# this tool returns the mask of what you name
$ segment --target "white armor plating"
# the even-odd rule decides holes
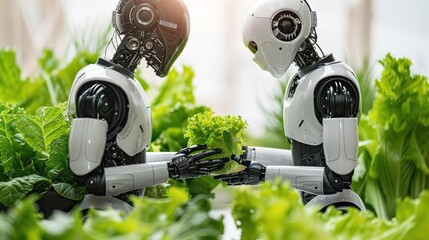
[[[359,85],[355,75],[349,66],[341,62],[336,62],[318,68],[304,76],[299,80],[299,84],[291,98],[290,94],[294,76],[290,80],[285,94],[284,107],[284,128],[286,136],[299,142],[314,146],[322,144],[323,140],[323,127],[316,117],[314,105],[314,94],[317,84],[324,79],[335,76],[338,77],[344,77],[352,81],[357,87]]]
[[[126,76],[110,68],[93,64],[82,69],[78,74],[74,82],[70,93],[69,102],[69,115],[74,116],[76,115],[76,108],[77,92],[85,83],[92,82],[101,82],[112,84],[123,90],[123,92],[127,95],[129,106],[128,120],[125,126],[117,135],[116,140],[119,147],[129,156],[133,156],[141,152],[150,144],[152,132],[151,115],[150,105],[146,95],[142,87],[137,81]]]
[[[289,0],[285,5],[285,1],[271,0],[263,0],[258,2],[250,8],[245,17],[243,25],[243,42],[247,47],[252,40],[256,44],[258,49],[255,54],[253,59],[262,69],[270,72],[274,77],[279,78],[284,75],[292,63],[297,52],[301,45],[309,35],[312,27],[316,26],[316,15],[311,13],[306,3],[299,0]],[[282,41],[274,37],[272,26],[272,20],[275,15],[284,10],[291,10],[297,14],[301,22],[302,26],[300,32],[296,38],[291,41]]]
[[[327,166],[336,173],[342,175],[346,175],[352,172],[357,165],[358,143],[358,127],[357,118],[334,118],[330,119],[323,119],[323,147]]]
[[[95,119],[86,118],[84,119],[73,119],[72,122],[69,143],[69,148],[70,168],[77,176],[83,176],[94,170],[96,168],[101,164],[106,142],[107,129],[108,127],[106,121]]]

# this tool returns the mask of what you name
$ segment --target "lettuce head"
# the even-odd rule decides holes
[[[218,115],[211,111],[208,111],[203,113],[199,113],[188,119],[187,128],[184,135],[188,140],[188,146],[203,144],[207,145],[207,149],[221,149],[222,153],[214,155],[208,158],[209,159],[229,158],[233,155],[237,156],[242,154],[243,150],[245,132],[247,127],[247,122],[242,119],[241,116],[234,116],[228,115],[224,116]],[[242,168],[234,161],[228,161],[223,170],[218,173],[229,173],[241,170]]]

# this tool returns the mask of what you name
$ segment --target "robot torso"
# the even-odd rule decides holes
[[[322,65],[301,77],[299,75],[300,73],[295,74],[290,80],[287,87],[284,100],[284,126],[286,137],[307,145],[316,146],[322,144],[323,132],[322,119],[336,117],[355,117],[359,114],[360,94],[358,81],[355,74],[349,66],[341,62],[332,62]]]

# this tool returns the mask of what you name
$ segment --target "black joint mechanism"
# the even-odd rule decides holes
[[[84,118],[92,118],[105,120],[108,124],[108,139],[113,139],[123,128],[127,122],[128,114],[128,98],[124,91],[120,88],[112,84],[104,82],[89,82],[85,84],[79,89],[76,97],[77,107],[77,117]]]
[[[84,176],[77,176],[77,182],[81,185],[85,186],[86,190],[88,194],[93,194],[99,196],[105,196],[106,194],[106,186],[105,175],[103,171],[97,171],[96,169],[96,171]]]
[[[352,181],[353,171],[347,175],[339,175],[335,173],[330,169],[326,166],[324,170],[323,187],[325,194],[333,194],[344,191],[342,190],[345,189],[350,189]]]
[[[171,162],[170,162],[168,163],[167,163],[169,175],[169,177],[174,179],[178,179],[180,178],[180,174],[179,170],[177,166]]]

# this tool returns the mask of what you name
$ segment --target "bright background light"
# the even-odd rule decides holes
[[[194,82],[198,102],[211,107],[220,114],[242,115],[249,123],[249,131],[255,135],[264,135],[263,128],[267,118],[261,108],[271,107],[270,96],[278,85],[277,81],[252,62],[252,55],[241,43],[241,22],[246,11],[257,0],[184,0],[188,7],[191,15],[191,35],[187,46],[174,66],[180,69],[183,64],[192,66],[196,74]],[[369,52],[370,62],[376,77],[381,70],[376,61],[389,52],[398,57],[406,56],[414,61],[414,71],[424,75],[429,75],[429,51],[426,46],[429,39],[429,32],[427,27],[429,2],[424,0],[403,1],[399,0],[325,0],[321,1],[309,0],[311,6],[318,14],[318,26],[319,44],[326,53],[333,53],[336,58],[358,67],[363,61],[365,53]],[[110,21],[111,15],[117,4],[118,0],[61,0],[57,1],[43,0],[0,0],[0,46],[10,46],[17,49],[19,60],[24,67],[26,75],[36,71],[37,59],[43,49],[47,47],[55,49],[58,56],[70,57],[73,53],[71,49],[71,39],[83,37],[98,25],[102,28]],[[145,77],[153,84],[157,84],[161,81],[153,74],[151,69],[145,69],[146,64],[142,62]]]

